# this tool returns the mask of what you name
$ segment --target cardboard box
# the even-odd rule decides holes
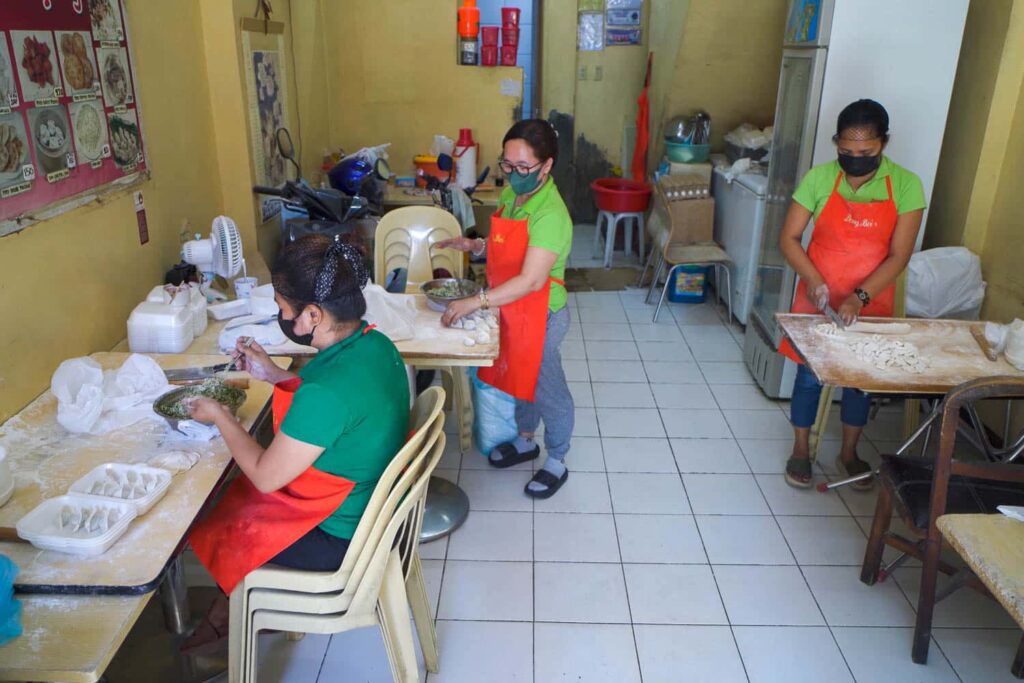
[[[652,213],[657,213],[662,224],[669,227],[672,242],[687,244],[713,241],[714,198],[693,199],[678,201],[669,201],[660,189],[654,192]]]

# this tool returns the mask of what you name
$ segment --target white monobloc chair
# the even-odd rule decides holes
[[[374,625],[380,626],[395,680],[404,683],[419,679],[409,614],[411,607],[427,671],[438,671],[437,641],[417,547],[428,480],[444,450],[443,413],[444,393],[439,387],[431,387],[417,398],[413,411],[413,434],[385,470],[362,517],[340,568],[334,572],[311,572],[268,566],[253,570],[232,592],[230,602],[229,648],[229,682],[256,682],[258,632],[264,628],[303,633],[334,633]]]
[[[376,285],[385,286],[387,274],[399,268],[407,268],[408,291],[419,291],[419,285],[433,279],[433,269],[443,268],[457,278],[464,278],[464,260],[462,252],[433,249],[433,245],[444,240],[462,236],[460,225],[453,215],[439,208],[428,206],[407,206],[389,212],[380,219],[375,233],[374,258]],[[461,452],[468,452],[471,447],[473,412],[469,380],[464,368],[440,367],[419,364],[419,369],[434,369],[442,372],[442,380],[458,424]]]

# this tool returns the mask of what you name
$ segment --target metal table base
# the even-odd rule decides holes
[[[424,510],[424,515],[420,538],[420,543],[425,543],[445,537],[461,526],[468,516],[470,507],[467,494],[455,484],[445,479],[433,475],[429,482]]]

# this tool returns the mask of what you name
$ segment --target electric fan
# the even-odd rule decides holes
[[[195,266],[203,275],[202,290],[204,294],[216,296],[216,293],[210,291],[209,286],[214,277],[218,275],[227,279],[236,276],[242,268],[244,263],[241,239],[236,225],[233,220],[225,216],[217,216],[212,223],[210,237],[206,239],[197,239],[182,244],[181,256],[184,261]]]

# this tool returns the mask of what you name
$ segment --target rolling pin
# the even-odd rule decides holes
[[[985,357],[994,362],[998,360],[998,354],[992,347],[985,336],[983,330],[976,326],[971,326],[970,329],[972,335],[976,341]]]
[[[0,542],[6,541],[9,542],[28,542],[18,536],[16,529],[12,527],[0,527]]]

